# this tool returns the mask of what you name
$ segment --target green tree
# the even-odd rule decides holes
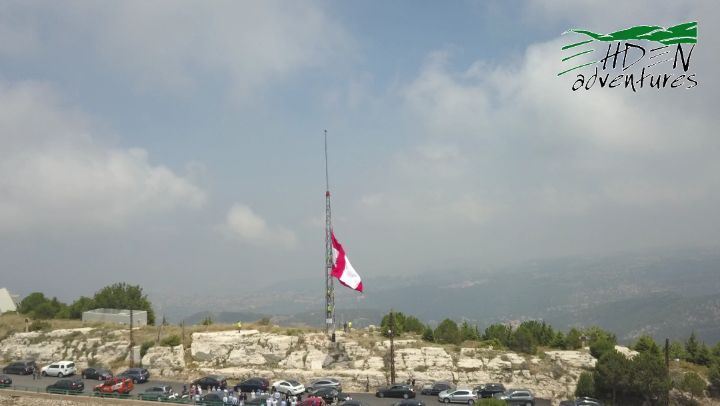
[[[633,347],[634,350],[640,352],[649,352],[658,356],[662,353],[659,347],[656,343],[653,338],[648,335],[642,335],[637,341]]]
[[[48,302],[48,300],[43,293],[39,292],[34,292],[23,298],[18,307],[18,313],[30,315],[34,312],[37,307]]]
[[[696,358],[700,349],[700,344],[698,340],[694,331],[692,331],[691,335],[685,343],[685,351],[687,355],[687,360],[693,362]]]
[[[538,344],[537,340],[533,334],[532,329],[525,326],[522,323],[512,334],[510,345],[510,348],[516,351],[525,353],[530,354],[535,354],[537,350],[537,346]]]
[[[429,342],[434,342],[434,333],[432,328],[428,325],[429,326],[426,326],[424,331],[423,334],[422,339]]]
[[[425,325],[417,318],[413,316],[406,316],[403,327],[403,332],[412,332],[416,334],[423,334],[425,329]]]
[[[550,345],[553,348],[559,348],[561,349],[566,347],[566,343],[565,336],[562,331],[558,331],[555,336]]]
[[[702,365],[707,366],[711,364],[712,358],[712,354],[710,350],[703,341],[700,345],[696,355],[692,361],[693,362],[698,365]]]
[[[632,386],[635,391],[644,398],[646,402],[650,403],[657,399],[661,401],[667,398],[668,391],[671,389],[672,384],[664,360],[659,356],[654,355],[648,352],[640,353],[632,359],[631,365],[632,375]]]
[[[510,343],[510,340],[512,332],[511,328],[509,326],[502,324],[492,324],[485,329],[482,339],[486,341],[495,340],[503,345],[503,346],[508,347]]]
[[[595,387],[593,375],[589,372],[582,372],[579,377],[576,387],[575,394],[576,397],[595,397]]]
[[[708,378],[710,382],[711,389],[715,392],[720,392],[720,361],[715,361],[710,367],[708,375]]]
[[[630,387],[631,367],[631,362],[622,354],[614,350],[604,353],[598,360],[593,375],[596,392],[600,396],[605,397],[609,394],[613,404],[617,404],[617,395],[625,392]]]
[[[582,347],[582,334],[577,328],[571,328],[565,338],[565,349],[572,350],[576,350]]]
[[[94,303],[93,299],[83,296],[74,301],[69,307],[69,318],[74,319],[81,319],[83,312],[97,308]]]
[[[459,343],[460,337],[459,330],[457,325],[454,321],[449,319],[445,319],[438,325],[434,332],[435,341],[440,343],[457,344]]]
[[[693,372],[689,372],[684,375],[679,385],[679,387],[682,391],[690,393],[691,399],[702,396],[706,387],[706,383],[697,373]]]
[[[590,351],[591,355],[598,359],[606,353],[610,351],[614,351],[615,344],[614,341],[611,341],[611,338],[607,336],[598,336],[590,345]]]
[[[475,327],[470,325],[467,321],[463,321],[463,322],[460,328],[460,341],[476,341],[480,338],[477,333],[477,329]]]
[[[401,335],[405,330],[405,326],[406,316],[401,312],[391,312],[385,315],[381,321],[381,330],[383,335],[387,337],[389,336],[389,331],[392,330],[395,336]]]
[[[154,324],[155,320],[155,316],[150,302],[139,285],[130,285],[126,283],[117,283],[105,287],[96,293],[93,298],[95,305],[99,308],[143,310],[147,312],[147,318],[148,324]]]
[[[669,350],[669,355],[671,359],[686,359],[687,355],[685,351],[683,343],[682,343],[678,341],[674,341],[670,343]]]

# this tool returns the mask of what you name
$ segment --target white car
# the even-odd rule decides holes
[[[74,361],[59,361],[46,366],[41,369],[41,374],[44,376],[50,376],[61,377],[68,376],[76,374],[76,367]]]
[[[294,380],[281,380],[273,383],[272,385],[279,393],[291,395],[297,395],[301,394],[305,392],[305,386],[302,384]]]

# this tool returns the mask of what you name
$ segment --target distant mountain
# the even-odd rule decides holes
[[[244,322],[251,322],[259,320],[266,317],[271,317],[271,315],[249,312],[220,311],[220,312],[201,311],[193,314],[181,320],[186,324],[200,324],[209,316],[214,323],[235,323],[239,321]]]
[[[621,341],[628,342],[645,332],[658,338],[684,339],[694,330],[701,339],[712,344],[720,339],[720,250],[677,250],[636,254],[626,254],[595,258],[567,258],[530,262],[496,269],[479,271],[447,269],[415,276],[386,278],[367,278],[365,295],[359,295],[346,289],[339,289],[336,299],[338,322],[341,316],[359,326],[369,323],[379,324],[380,317],[391,308],[415,315],[428,323],[436,323],[447,317],[469,321],[482,327],[495,322],[532,319],[542,319],[561,329],[577,326],[599,325],[615,332]],[[225,310],[244,309],[259,314],[274,315],[273,322],[322,326],[323,293],[316,280],[299,280],[291,283],[294,289],[281,295],[266,295],[273,288],[261,288],[258,292],[230,298],[219,298],[212,303],[204,299],[203,304],[209,308]]]

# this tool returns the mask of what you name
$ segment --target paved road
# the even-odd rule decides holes
[[[32,376],[11,375],[14,386],[19,387],[35,388],[37,391],[44,392],[46,386],[55,382],[58,378],[50,377],[43,377],[37,380],[33,380]],[[399,400],[397,399],[380,399],[369,393],[351,393],[353,399],[360,400],[364,405],[373,406],[390,406]],[[147,383],[137,384],[132,392],[134,398],[140,393],[144,392],[146,388],[153,386],[164,385],[170,386],[177,392],[181,392],[183,384],[182,382],[160,380],[153,380],[151,376],[151,381]],[[418,399],[423,400],[427,406],[440,406],[441,404],[437,402],[437,396],[432,396],[418,395]],[[85,394],[92,395],[94,386],[101,382],[94,380],[85,380]],[[550,406],[551,402],[547,400],[537,399],[536,406]],[[231,382],[234,386],[234,381]]]

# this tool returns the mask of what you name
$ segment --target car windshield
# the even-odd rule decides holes
[[[300,385],[299,382],[292,380],[288,380],[290,381],[286,381],[291,385],[294,386],[298,386]]]

